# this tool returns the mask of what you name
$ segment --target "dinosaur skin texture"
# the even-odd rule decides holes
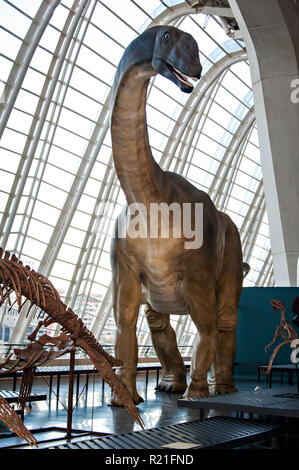
[[[146,314],[154,346],[163,369],[163,375],[157,389],[161,391],[184,392],[184,397],[205,396],[211,393],[227,393],[236,391],[233,380],[233,364],[236,348],[237,309],[242,287],[243,271],[241,244],[237,228],[229,217],[216,209],[208,194],[198,189],[181,176],[169,171],[163,171],[156,162],[152,154],[147,131],[146,112],[146,97],[150,78],[158,73],[172,81],[184,92],[191,93],[193,88],[186,75],[197,80],[201,77],[202,68],[199,59],[198,46],[192,36],[171,26],[157,26],[147,30],[128,46],[118,66],[112,91],[111,112],[111,130],[113,154],[116,171],[128,204],[117,218],[111,249],[114,312],[116,327],[115,356],[123,360],[123,365],[117,368],[117,373],[130,392],[135,403],[143,402],[136,389],[137,346],[136,327],[140,304],[146,302]],[[185,237],[162,237],[160,223],[157,237],[134,238],[127,232],[125,237],[118,236],[118,229],[126,218],[128,207],[134,203],[141,203],[147,208],[152,203],[180,204],[192,203],[192,228],[195,222],[194,203],[203,203],[203,246],[197,249],[185,249]],[[175,332],[170,323],[170,314],[190,314],[201,338],[194,349],[191,371],[191,380],[187,388],[185,367],[177,346]],[[111,404],[120,404],[118,397],[113,394]],[[207,372],[210,368],[210,382],[207,384]],[[170,218],[170,235],[174,227]]]
[[[102,378],[109,384],[115,394],[117,395],[122,406],[124,406],[138,424],[143,428],[143,423],[138,411],[135,406],[130,395],[125,387],[113,370],[112,366],[120,366],[122,362],[114,358],[107,353],[77,315],[61,301],[57,291],[49,280],[41,274],[33,270],[28,266],[24,266],[22,262],[17,259],[15,255],[5,252],[0,247],[0,306],[7,300],[10,305],[12,305],[10,295],[14,292],[19,312],[27,301],[31,303],[27,315],[32,307],[37,307],[48,316],[38,325],[38,329],[42,324],[46,326],[58,322],[62,327],[62,334],[57,342],[67,349],[67,333],[70,339],[76,342],[76,346],[80,347],[86,352]],[[38,353],[31,362],[32,366],[34,361],[38,364],[44,362]],[[23,369],[28,368],[28,361],[24,361]],[[22,368],[22,363],[18,363],[20,371]],[[7,361],[7,370],[9,370],[9,361]],[[22,297],[26,300],[22,304]],[[33,342],[31,346],[37,344]],[[39,348],[42,354],[43,350]]]

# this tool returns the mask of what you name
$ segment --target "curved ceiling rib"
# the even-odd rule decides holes
[[[3,107],[0,119],[0,138],[1,138],[22,83],[33,55],[39,44],[40,39],[46,28],[60,0],[56,0],[51,3],[43,2],[30,26],[22,44],[8,78],[4,89],[5,103],[5,107]]]
[[[209,98],[208,93],[211,86],[218,80],[222,73],[234,64],[246,59],[248,55],[243,51],[236,51],[230,55],[225,56],[218,61],[201,79],[190,96],[181,113],[175,125],[166,145],[159,164],[166,170],[168,170],[174,155],[177,152],[178,146],[182,138],[190,119],[202,102],[204,108]]]

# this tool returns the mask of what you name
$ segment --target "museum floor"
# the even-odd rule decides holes
[[[78,401],[74,400],[73,429],[91,431],[110,434],[126,432],[140,429],[124,409],[120,407],[109,406],[110,389],[106,384],[103,394],[102,387],[102,381],[95,375],[89,378],[88,393],[85,388],[85,377],[81,378],[82,386],[80,390],[81,394]],[[177,406],[177,400],[181,394],[171,394],[155,391],[156,379],[155,374],[150,375],[147,390],[145,386],[144,375],[138,374],[138,391],[145,401],[138,406],[146,428],[151,428],[199,419],[199,410]],[[66,428],[67,421],[66,406],[68,391],[68,383],[66,378],[61,378],[60,395],[58,402],[53,392],[50,400],[32,403],[31,413],[26,413],[24,422],[30,430],[36,429],[54,427]],[[249,379],[236,380],[236,384],[239,390],[252,390],[258,385],[256,377],[249,380]],[[48,385],[41,377],[34,381],[33,392],[37,393],[42,392],[48,394]],[[0,438],[0,448],[20,442],[19,438]],[[1,380],[1,389],[11,389],[11,381]],[[8,430],[0,421],[0,433],[4,433]],[[272,387],[281,386],[280,382],[274,382]],[[266,388],[266,383],[262,382],[261,386]],[[51,438],[56,435],[52,433]]]

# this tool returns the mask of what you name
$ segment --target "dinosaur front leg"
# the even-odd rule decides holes
[[[117,367],[116,373],[128,390],[135,404],[142,402],[143,400],[137,392],[136,385],[136,377],[138,357],[138,349],[136,333],[136,327],[141,299],[141,286],[139,280],[135,277],[127,270],[118,268],[117,273],[113,280],[114,315],[116,326],[115,349],[115,357],[121,360],[124,365]],[[113,393],[111,399],[111,404],[118,405],[122,405],[117,396]]]
[[[161,314],[153,311],[149,305],[147,305],[145,312],[149,327],[151,332],[152,342],[162,366],[163,374],[162,378],[157,388],[158,391],[175,392],[184,392],[187,388],[185,367],[177,346],[176,337],[175,332],[171,326],[170,321],[170,316],[166,314]]]
[[[190,375],[191,380],[187,389],[184,394],[185,398],[208,396],[209,393],[207,379],[207,373],[215,356],[216,350],[218,333],[216,321],[216,307],[215,290],[212,286],[207,288],[195,286],[190,289],[189,298],[193,300],[190,306],[190,315],[198,330],[199,336],[193,352]]]

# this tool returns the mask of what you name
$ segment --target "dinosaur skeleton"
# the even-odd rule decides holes
[[[26,441],[31,447],[34,446],[38,447],[36,439],[34,437],[26,427],[23,423],[21,419],[14,410],[0,394],[0,419],[14,432],[22,439]]]
[[[0,248],[0,306],[7,300],[10,307],[16,302],[20,313],[26,301],[30,303],[27,316],[33,306],[40,308],[40,315],[46,314],[46,318],[39,322],[35,330],[28,338],[31,342],[25,350],[15,349],[16,360],[12,360],[10,356],[3,361],[0,367],[4,373],[21,370],[29,375],[23,384],[23,400],[21,397],[21,406],[23,406],[31,386],[35,368],[51,358],[57,357],[70,351],[74,343],[86,352],[102,378],[107,382],[127,410],[143,429],[143,422],[135,406],[129,393],[124,385],[113,370],[113,366],[119,366],[123,363],[107,353],[77,315],[62,302],[57,291],[49,280],[41,274],[24,265],[16,256]],[[42,326],[46,327],[53,323],[60,323],[63,333],[56,338],[52,338],[47,335],[43,335],[35,342],[36,334]],[[58,351],[45,351],[44,346],[49,343],[53,343],[58,347]],[[12,304],[11,296],[13,291],[16,298]]]
[[[265,373],[268,375],[271,370],[273,362],[278,352],[281,348],[283,346],[290,343],[295,339],[297,339],[297,334],[294,328],[286,322],[285,315],[285,308],[282,302],[278,300],[272,300],[271,304],[274,311],[281,310],[281,322],[277,327],[273,339],[269,344],[265,346],[265,353],[267,353],[268,349],[274,344],[278,337],[282,337],[284,341],[277,346],[274,350],[271,356]],[[291,347],[292,351],[298,349],[295,347]]]
[[[74,342],[68,334],[62,332],[58,337],[54,338],[44,334],[37,341],[35,339],[40,328],[43,326],[44,322],[40,321],[32,334],[27,337],[32,342],[23,349],[16,349],[2,362],[0,362],[0,375],[22,371],[23,371],[22,380],[19,397],[18,404],[21,409],[24,409],[31,392],[36,367],[70,352],[74,346]],[[47,350],[43,348],[49,344],[54,344],[59,349],[55,350]],[[10,359],[14,354],[17,359]]]

